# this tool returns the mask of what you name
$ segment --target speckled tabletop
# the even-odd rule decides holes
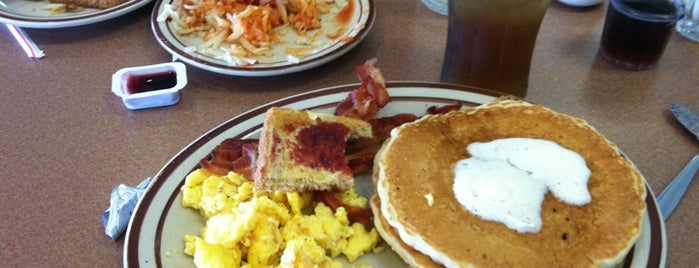
[[[199,136],[228,119],[259,105],[309,90],[356,82],[352,67],[376,56],[387,80],[395,81],[439,81],[446,31],[446,18],[433,13],[416,1],[378,0],[376,23],[365,40],[348,53],[331,62],[310,70],[275,77],[251,78],[222,75],[188,66],[188,83],[178,104],[168,107],[135,111],[126,109],[120,99],[110,92],[111,75],[120,68],[166,62],[172,58],[154,39],[150,26],[151,4],[120,17],[91,25],[57,29],[26,29],[28,33],[48,56],[38,60],[28,59],[7,30],[0,30],[0,169],[2,176],[0,190],[0,258],[4,267],[117,267],[122,265],[123,239],[113,242],[104,233],[100,216],[108,205],[110,192],[117,183],[133,185],[154,174],[178,152]],[[699,46],[674,33],[656,69],[637,72],[621,70],[609,64],[598,55],[599,41],[606,8],[605,4],[583,9],[566,7],[555,2],[550,5],[542,24],[533,59],[528,100],[586,120],[619,146],[639,168],[657,195],[699,149],[698,141],[677,123],[668,110],[670,102],[679,101],[699,112]],[[693,183],[675,213],[666,221],[667,243],[667,267],[695,267],[699,259],[699,213],[695,213],[699,199],[699,184]]]

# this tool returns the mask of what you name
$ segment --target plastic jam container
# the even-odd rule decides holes
[[[180,90],[186,85],[187,81],[186,68],[184,64],[179,62],[165,63],[145,66],[131,67],[121,69],[112,75],[112,92],[121,98],[126,107],[131,110],[173,105],[179,101],[180,97]]]

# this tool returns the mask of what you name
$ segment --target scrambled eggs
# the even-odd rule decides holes
[[[199,169],[189,174],[182,189],[182,206],[197,209],[206,219],[206,225],[201,231],[200,236],[185,235],[185,253],[192,256],[196,267],[340,267],[344,265],[332,259],[342,254],[351,262],[370,250],[376,250],[379,236],[375,229],[367,231],[361,223],[350,224],[344,207],[334,211],[322,203],[312,202],[313,194],[309,192],[281,192],[259,193],[255,192],[253,182],[248,181],[241,175],[231,172],[226,176],[220,176],[203,169]],[[342,193],[341,197],[346,203],[366,205],[367,200],[352,189]]]

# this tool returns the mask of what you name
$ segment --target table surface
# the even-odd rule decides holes
[[[114,242],[104,234],[100,215],[107,206],[112,188],[119,183],[133,185],[154,174],[178,152],[199,136],[228,119],[270,101],[315,89],[357,82],[352,67],[376,56],[385,76],[390,81],[439,81],[446,31],[446,18],[433,13],[416,1],[379,0],[376,22],[366,39],[348,53],[329,63],[307,71],[274,77],[252,78],[221,75],[188,66],[188,83],[178,104],[169,107],[131,111],[110,91],[111,75],[120,68],[168,62],[172,58],[153,38],[149,21],[152,3],[124,16],[90,25],[59,29],[25,29],[48,56],[38,60],[28,59],[6,28],[0,31],[0,171],[2,175],[0,190],[0,258],[7,267],[122,266],[123,239]],[[528,100],[586,120],[619,146],[639,168],[657,195],[699,150],[697,140],[674,119],[668,109],[671,102],[681,102],[699,112],[699,46],[674,33],[656,69],[638,72],[622,70],[610,65],[597,54],[606,5],[589,8],[571,8],[555,2],[550,5],[542,24],[533,59]],[[671,267],[691,267],[699,261],[699,213],[695,213],[699,199],[699,186],[695,182],[666,224],[668,247],[667,264]]]

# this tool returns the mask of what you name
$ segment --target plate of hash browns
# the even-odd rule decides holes
[[[151,16],[151,26],[155,37],[161,46],[175,58],[195,67],[222,74],[238,76],[271,76],[291,73],[313,68],[333,60],[352,49],[366,37],[374,22],[376,11],[372,0],[270,0],[248,1],[204,0],[157,0]]]
[[[5,23],[28,28],[60,28],[86,25],[103,21],[123,15],[133,11],[151,2],[151,0],[106,0],[102,1],[96,0],[40,0],[36,1],[18,0],[2,0],[0,3],[0,23]]]
[[[202,230],[211,224],[197,210],[184,207],[183,202],[188,194],[183,191],[194,180],[193,174],[201,175],[202,163],[221,144],[230,139],[256,139],[260,136],[266,111],[273,107],[283,107],[331,114],[358,84],[351,84],[311,91],[271,102],[234,117],[209,131],[191,143],[169,161],[156,176],[134,212],[126,236],[124,248],[124,267],[196,267],[200,264],[219,261],[223,263],[226,258],[235,255],[242,266],[248,265],[253,257],[249,253],[240,259],[240,252],[213,248],[202,242],[203,238],[193,238],[208,233]],[[376,114],[377,118],[407,113],[422,116],[432,107],[446,106],[458,103],[462,108],[474,107],[492,101],[499,97],[495,92],[457,85],[421,82],[388,82],[386,88],[392,100]],[[666,244],[664,228],[653,194],[648,194],[645,200],[647,211],[643,216],[640,236],[620,267],[663,267]],[[405,267],[406,263],[384,242],[378,242],[376,250],[366,252],[351,262],[341,254],[333,258],[347,267],[358,266],[387,267]],[[364,173],[355,177],[357,192],[362,195],[372,195],[373,189],[370,174]],[[219,181],[211,185],[212,189],[224,189],[230,186]],[[235,194],[223,196],[230,199],[239,199],[242,193],[242,185]],[[196,252],[192,255],[192,239],[197,240]],[[196,254],[203,248],[210,254]],[[278,255],[270,255],[278,260],[285,261]],[[278,239],[278,236],[269,236],[269,239]],[[239,180],[229,176],[228,180]],[[244,226],[227,224],[224,226]]]

